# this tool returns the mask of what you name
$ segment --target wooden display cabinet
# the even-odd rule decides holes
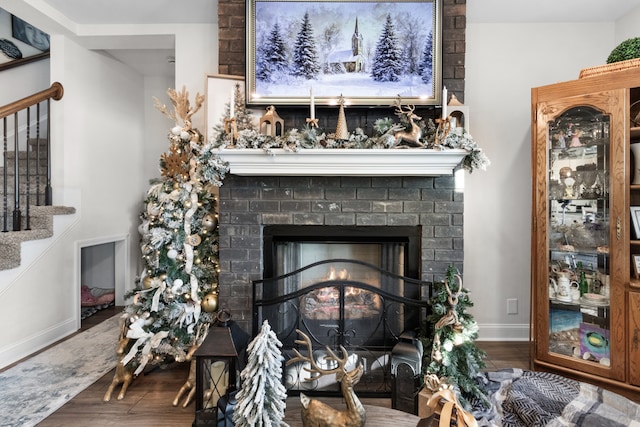
[[[532,361],[535,369],[551,371],[576,379],[596,384],[638,400],[640,396],[640,281],[633,255],[640,255],[640,233],[636,234],[633,227],[632,208],[640,205],[640,184],[632,184],[636,167],[630,144],[640,141],[640,68],[632,68],[532,89],[532,162],[533,182],[532,205],[532,299],[531,316],[533,348]]]

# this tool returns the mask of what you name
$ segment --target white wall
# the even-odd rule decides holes
[[[605,63],[606,58],[614,46],[614,24],[533,24],[529,23],[505,24],[473,24],[473,17],[469,15],[466,39],[466,84],[465,103],[470,107],[471,133],[493,162],[486,172],[476,172],[465,179],[465,251],[464,274],[465,284],[471,291],[475,306],[472,312],[480,325],[480,339],[490,340],[527,339],[528,335],[530,294],[531,175],[531,122],[530,89],[534,87],[578,78],[580,69]],[[507,299],[511,298],[518,299],[518,315],[506,315]]]
[[[56,204],[69,204],[78,210],[75,224],[56,240],[45,255],[38,259],[4,290],[0,299],[0,323],[14,326],[0,329],[0,367],[76,330],[79,307],[79,289],[75,243],[81,241],[127,235],[131,236],[129,253],[136,258],[138,214],[147,185],[143,164],[144,138],[143,78],[129,68],[107,56],[87,50],[62,36],[52,36],[51,80],[60,81],[64,86],[65,92],[62,100],[52,104],[52,163],[54,167],[52,178],[56,191]],[[129,271],[129,282],[132,287],[136,272]],[[19,78],[11,84],[21,83]]]
[[[611,50],[620,43],[625,40],[632,38],[640,37],[640,30],[638,27],[638,22],[640,22],[640,8],[636,8],[636,9],[627,14],[618,21],[616,22],[615,29],[615,43]]]

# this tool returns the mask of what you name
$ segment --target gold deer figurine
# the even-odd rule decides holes
[[[187,407],[194,397],[196,390],[196,361],[193,357],[193,355],[200,346],[208,334],[209,324],[200,324],[197,328],[194,344],[190,348],[186,355],[185,360],[190,362],[190,367],[187,379],[180,389],[172,402],[173,406],[178,406],[180,398],[186,393],[187,393],[186,397],[183,403],[183,407]]]
[[[118,345],[116,352],[118,359],[115,372],[114,377],[104,396],[103,401],[107,402],[110,401],[112,393],[117,385],[122,384],[122,387],[117,397],[118,401],[123,399],[129,386],[133,382],[134,377],[132,369],[123,365],[122,360],[126,354],[127,349],[130,339],[126,337],[127,328],[126,321],[123,317],[120,322],[120,332]]]
[[[313,357],[312,350],[312,345],[309,337],[298,329],[297,332],[303,339],[294,342],[307,347],[308,356],[303,356],[294,348],[295,357],[287,361],[287,365],[299,362],[308,362],[311,368],[304,367],[303,369],[311,374],[307,381],[312,381],[322,376],[335,373],[337,381],[340,382],[342,394],[345,401],[347,409],[342,411],[337,410],[322,402],[308,397],[301,393],[300,397],[302,405],[301,413],[302,417],[302,423],[304,427],[360,427],[364,426],[366,419],[365,409],[356,395],[353,388],[359,381],[363,373],[363,368],[360,363],[355,369],[347,371],[346,366],[349,356],[344,346],[339,346],[343,357],[339,358],[333,351],[326,347],[328,354],[324,360],[333,361],[337,363],[337,367],[330,369],[323,369],[319,367]]]
[[[413,121],[422,118],[414,113],[415,106],[409,104],[405,110],[402,105],[396,106],[396,115],[401,116],[406,115],[411,127],[410,131],[403,130],[395,132],[395,141],[394,148],[399,147],[402,142],[411,147],[422,147],[423,143],[420,140],[422,136],[422,129]]]

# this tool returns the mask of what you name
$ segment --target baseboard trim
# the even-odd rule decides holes
[[[529,337],[530,325],[528,324],[479,324],[479,332],[478,341],[528,341]]]
[[[18,342],[10,346],[0,348],[0,370],[4,368],[36,353],[77,331],[75,319],[70,318],[39,333]]]

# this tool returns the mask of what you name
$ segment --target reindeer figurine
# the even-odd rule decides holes
[[[118,359],[115,372],[114,377],[104,396],[103,401],[107,402],[110,401],[112,393],[117,385],[122,384],[122,387],[117,397],[118,401],[123,399],[130,384],[132,383],[134,376],[131,368],[127,367],[122,364],[122,360],[126,354],[126,351],[130,340],[126,335],[127,329],[126,320],[122,317],[120,327],[120,332],[118,345],[116,352]]]
[[[194,343],[190,348],[186,355],[185,360],[190,362],[190,367],[187,379],[180,389],[172,402],[173,406],[178,406],[180,398],[187,392],[186,396],[182,406],[187,407],[195,395],[196,389],[196,361],[193,357],[193,355],[200,346],[208,334],[209,326],[208,324],[202,324],[197,327]]]
[[[308,356],[303,356],[294,348],[295,357],[287,361],[287,365],[298,362],[308,362],[312,368],[302,368],[312,375],[306,381],[312,381],[321,376],[335,373],[337,381],[341,383],[341,390],[348,409],[340,411],[318,400],[312,399],[301,393],[300,395],[302,406],[301,412],[303,427],[360,427],[364,426],[366,419],[365,409],[356,395],[353,388],[359,381],[363,373],[363,368],[361,364],[351,371],[345,370],[349,355],[344,347],[340,346],[343,357],[339,358],[332,350],[326,347],[328,354],[324,359],[334,361],[339,365],[332,369],[323,369],[319,367],[313,357],[312,350],[312,345],[309,337],[298,329],[297,332],[303,339],[294,342],[307,347]]]
[[[414,121],[422,118],[414,113],[415,106],[409,104],[405,110],[403,106],[397,103],[395,114],[401,117],[405,114],[411,126],[411,131],[401,130],[395,132],[395,143],[392,148],[398,148],[402,142],[411,147],[422,147],[423,143],[419,142],[422,136],[422,130]]]

